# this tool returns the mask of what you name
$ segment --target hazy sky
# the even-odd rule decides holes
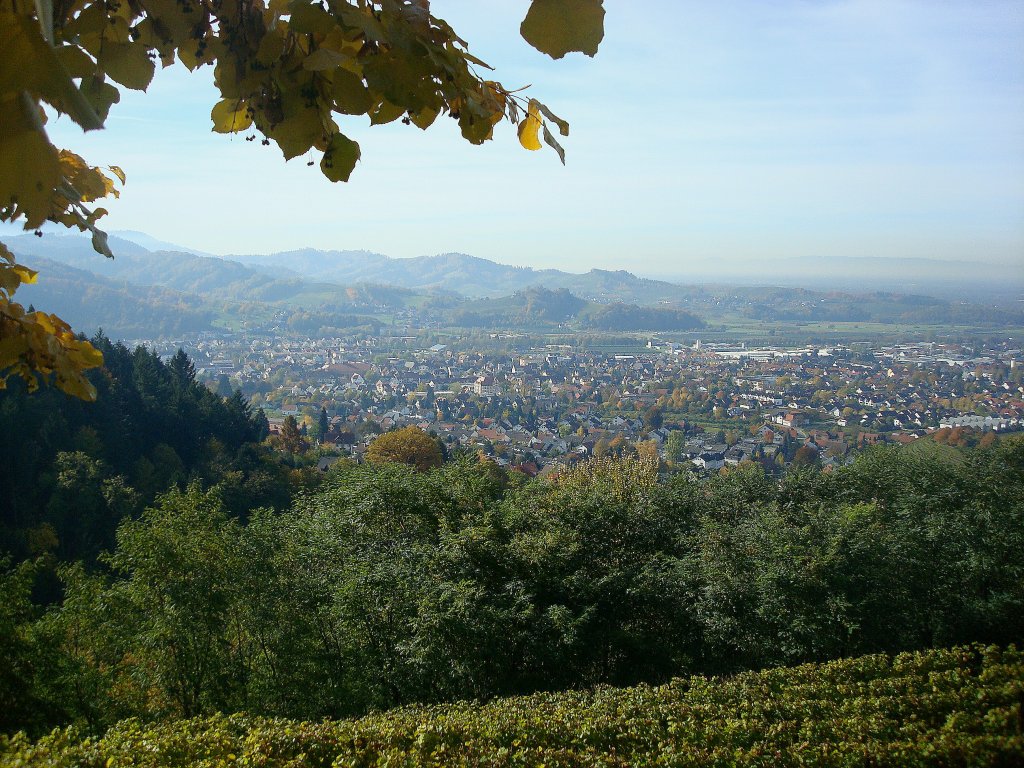
[[[556,62],[533,50],[517,36],[526,0],[433,0],[432,9],[471,43],[471,51],[493,65],[506,87],[534,84],[530,92],[572,123],[565,168],[550,150],[531,153],[518,146],[513,127],[501,126],[494,141],[480,148],[461,141],[453,121],[441,118],[428,132],[399,124],[369,128],[367,118],[344,118],[342,129],[362,144],[362,159],[349,184],[330,184],[301,157],[285,164],[277,149],[209,132],[209,111],[216,98],[208,71],[192,74],[179,67],[159,72],[147,95],[124,91],[103,132],[84,135],[65,119],[51,125],[54,141],[79,151],[92,163],[117,163],[129,174],[121,201],[110,205],[107,229],[139,229],[156,237],[216,253],[266,252],[309,246],[325,249],[368,249],[399,257],[459,251],[508,263],[579,270],[595,267],[651,273],[685,273],[688,264],[814,255],[931,257],[1001,262],[1024,271],[1024,6],[1018,1],[800,0],[711,2],[606,0],[606,38],[596,59],[575,54]]]

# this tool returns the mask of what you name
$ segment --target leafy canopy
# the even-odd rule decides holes
[[[409,426],[402,429],[380,435],[368,446],[365,456],[367,460],[373,463],[385,463],[390,462],[408,464],[422,471],[441,466],[443,460],[439,445],[436,441],[416,426]]]
[[[486,76],[491,67],[469,52],[469,46],[445,21],[431,14],[429,0],[26,0],[12,0],[0,10],[0,221],[18,221],[31,230],[47,220],[92,233],[95,250],[112,257],[97,221],[107,212],[90,204],[118,193],[114,180],[126,181],[120,167],[94,168],[73,152],[55,147],[46,134],[47,106],[88,130],[100,128],[123,88],[146,90],[158,65],[169,66],[178,60],[191,70],[212,65],[220,98],[210,111],[214,132],[254,131],[265,145],[275,142],[287,160],[310,152],[319,157],[320,171],[331,181],[347,181],[360,157],[359,144],[344,134],[340,122],[350,116],[366,116],[374,126],[399,120],[426,130],[442,114],[457,121],[464,139],[476,145],[492,138],[494,126],[504,119],[519,125],[519,142],[529,150],[541,149],[540,136],[564,160],[564,152],[548,125],[566,137],[570,127],[546,106]],[[36,377],[56,374],[54,383],[66,392],[89,400],[96,396],[81,372],[102,360],[86,342],[76,342],[67,325],[51,315],[27,312],[11,298],[19,285],[34,278],[4,249],[0,255],[0,387],[14,373],[36,385]],[[520,30],[527,42],[556,59],[576,50],[593,56],[603,35],[603,0],[534,0]]]

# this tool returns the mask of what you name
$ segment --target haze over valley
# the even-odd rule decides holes
[[[394,322],[395,311],[426,327],[601,331],[692,331],[705,328],[725,328],[735,320],[770,323],[896,323],[959,327],[1024,326],[1022,290],[1005,271],[976,269],[968,279],[960,264],[907,262],[893,265],[872,261],[838,260],[849,271],[833,282],[852,287],[841,290],[809,267],[805,280],[798,276],[804,260],[781,265],[773,282],[756,283],[751,272],[731,286],[720,279],[687,283],[644,278],[623,270],[576,273],[509,266],[459,253],[397,260],[367,251],[320,251],[305,249],[273,254],[215,257],[129,232],[136,242],[112,235],[113,260],[96,256],[86,238],[48,234],[40,238],[25,234],[9,239],[11,249],[43,274],[38,283],[21,289],[27,300],[52,308],[80,328],[103,328],[115,337],[144,338],[217,328],[286,329],[285,321],[298,311],[306,320],[292,322],[291,330],[315,334],[320,328],[377,327]],[[911,268],[935,289],[931,294],[909,290],[913,284],[894,275]]]

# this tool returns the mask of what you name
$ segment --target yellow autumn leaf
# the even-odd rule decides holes
[[[19,94],[0,95],[0,110],[4,123],[0,136],[0,208],[15,206],[15,215],[24,217],[26,228],[39,227],[50,214],[53,191],[63,182],[56,149],[49,142],[39,120],[39,107],[23,92]]]
[[[232,133],[246,129],[252,124],[252,119],[245,102],[238,99],[225,99],[218,102],[211,110],[211,118],[213,122],[213,131],[220,133]]]
[[[22,265],[17,264],[13,264],[10,268],[13,273],[17,276],[22,284],[36,284],[38,272]]]
[[[518,130],[519,141],[524,148],[533,151],[539,150],[543,147],[539,137],[541,126],[539,103],[535,100],[531,99],[529,103],[528,113],[524,120],[520,123]]]

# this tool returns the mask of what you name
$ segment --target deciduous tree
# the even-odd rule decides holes
[[[280,433],[281,442],[284,449],[291,454],[296,454],[304,452],[307,446],[306,442],[300,432],[298,426],[296,419],[291,415],[285,417]]]
[[[436,441],[417,427],[409,426],[402,429],[380,435],[368,447],[365,455],[368,461],[376,463],[394,462],[412,465],[422,472],[442,465],[441,452]]]

